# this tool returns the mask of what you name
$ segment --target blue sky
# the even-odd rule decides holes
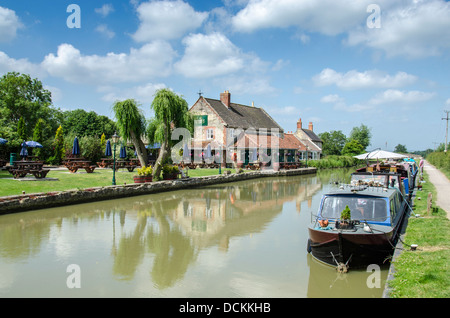
[[[147,117],[151,116],[150,106],[155,90],[166,87],[184,96],[190,106],[197,100],[200,89],[205,97],[216,98],[225,90],[230,90],[232,102],[262,107],[287,131],[294,131],[299,117],[306,127],[312,121],[316,133],[339,129],[348,136],[352,128],[364,124],[370,128],[373,136],[370,147],[391,150],[398,144],[406,145],[408,150],[425,150],[445,141],[445,110],[450,110],[450,2],[442,0],[358,0],[263,0],[153,1],[131,0],[116,1],[34,0],[0,0],[0,74],[15,70],[39,78],[52,93],[54,105],[65,110],[81,108],[114,118],[111,109],[113,101],[133,98],[139,101]],[[72,3],[80,7],[80,28],[69,28],[67,21],[75,12],[67,9]]]

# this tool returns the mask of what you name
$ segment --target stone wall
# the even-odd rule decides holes
[[[316,168],[302,168],[300,169],[274,171],[270,170],[266,171],[255,171],[236,174],[236,173],[225,175],[226,174],[211,176],[190,178],[166,181],[162,181],[139,184],[134,184],[110,186],[90,188],[79,190],[73,190],[14,196],[0,197],[0,214],[5,214],[60,206],[77,204],[105,200],[169,191],[184,189],[189,189],[201,186],[240,181],[263,177],[290,176],[316,173]]]

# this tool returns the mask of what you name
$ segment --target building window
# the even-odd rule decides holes
[[[208,128],[206,132],[206,136],[208,140],[213,139],[214,139],[214,129],[212,128]]]

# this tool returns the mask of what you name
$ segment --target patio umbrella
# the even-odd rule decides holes
[[[206,155],[205,158],[210,159],[212,157],[211,150],[211,145],[209,144],[208,143],[206,151]]]
[[[0,145],[3,144],[7,143],[8,141],[6,139],[0,138]]]
[[[190,153],[187,143],[185,143],[183,149],[183,159],[190,159]]]
[[[32,141],[26,141],[25,143],[27,147],[36,148],[43,148],[42,144],[38,143],[40,142]]]
[[[257,148],[254,148],[252,152],[252,156],[251,161],[253,162],[257,161]]]
[[[395,159],[406,158],[407,156],[400,154],[392,152],[381,150],[376,150],[371,152],[359,155],[354,157],[358,159]]]
[[[112,156],[112,152],[110,140],[108,140],[106,145],[105,156]]]
[[[27,147],[25,142],[24,142],[21,144],[22,148],[20,152],[20,156],[23,158],[26,158],[28,156],[28,152],[26,148]]]
[[[78,139],[76,136],[74,139],[72,151],[73,156],[74,155],[79,155],[80,153],[80,149]]]
[[[119,157],[123,159],[127,157],[127,154],[125,146],[122,145],[120,150],[120,154]]]

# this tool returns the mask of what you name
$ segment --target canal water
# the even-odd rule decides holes
[[[345,274],[337,273],[335,269],[317,262],[305,251],[308,235],[307,227],[311,220],[311,213],[317,213],[320,196],[336,182],[348,181],[351,170],[338,169],[301,176],[256,179],[201,188],[84,204],[0,216],[0,297],[187,297],[247,298],[338,297],[381,297],[389,268],[383,266],[380,271],[352,270]]]

